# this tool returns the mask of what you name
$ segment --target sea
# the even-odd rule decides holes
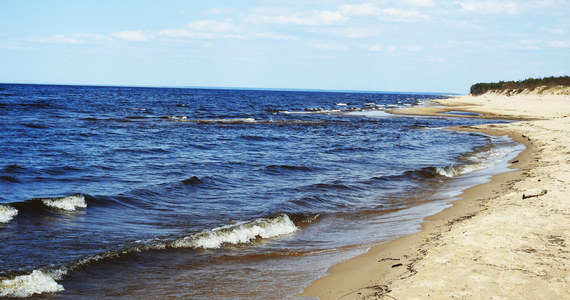
[[[330,266],[365,252],[371,247],[418,231],[425,217],[442,211],[468,187],[486,182],[494,174],[506,171],[510,161],[525,148],[507,137],[447,129],[456,126],[507,122],[475,118],[458,111],[446,117],[401,116],[389,113],[395,108],[431,105],[429,101],[448,97],[434,94],[377,92],[87,86],[0,84],[0,297],[48,299],[147,298],[220,299],[292,299],[312,281],[324,275]]]

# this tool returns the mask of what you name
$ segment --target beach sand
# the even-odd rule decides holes
[[[568,270],[570,234],[570,96],[529,94],[513,96],[486,94],[478,97],[461,96],[437,101],[436,105],[394,111],[400,114],[435,115],[448,111],[478,112],[487,117],[519,120],[513,123],[457,128],[499,135],[508,135],[527,146],[526,150],[510,163],[514,171],[494,176],[491,182],[468,189],[453,206],[438,214],[427,218],[419,232],[373,248],[367,253],[332,267],[328,275],[312,283],[300,296],[315,297],[325,299],[570,299],[570,274]]]

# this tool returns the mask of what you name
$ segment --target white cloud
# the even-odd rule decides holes
[[[520,40],[514,47],[514,48],[526,50],[537,50],[541,48],[541,46],[545,43],[541,40]]]
[[[367,51],[374,52],[386,52],[390,53],[403,52],[418,52],[424,50],[424,47],[419,45],[403,45],[399,46],[393,45],[389,45],[385,46],[380,44],[377,44],[363,48]]]
[[[427,7],[431,7],[435,6],[434,2],[431,0],[406,0],[401,2],[410,6],[416,6]]]
[[[85,43],[85,41],[74,37],[71,37],[63,35],[56,35],[49,37],[33,38],[32,40],[36,42],[50,44],[81,44]]]
[[[157,33],[161,36],[163,36],[173,38],[192,38],[196,37],[196,34],[190,31],[182,29],[163,29],[165,30],[161,30]]]
[[[148,41],[148,36],[141,30],[138,30],[134,31],[125,31],[115,32],[111,33],[111,36],[117,39],[118,39],[131,42],[141,42]]]
[[[201,20],[197,21],[194,21],[187,26],[192,30],[200,32],[221,33],[235,33],[240,31],[242,27],[229,23],[225,22],[221,22],[214,20]]]
[[[350,17],[376,17],[382,19],[389,19],[404,22],[412,22],[423,21],[430,18],[426,15],[414,9],[406,9],[391,7],[384,8],[372,3],[368,2],[356,5],[346,4],[341,6],[339,10],[342,15]]]
[[[342,15],[339,12],[323,10],[319,11],[313,11],[308,14],[290,14],[286,15],[270,13],[266,13],[267,11],[263,10],[259,10],[254,14],[247,18],[251,22],[258,24],[267,23],[271,24],[290,25],[321,26],[319,25],[331,25],[341,23],[347,21],[347,18]]]
[[[403,51],[412,52],[417,52],[422,51],[424,50],[424,46],[418,45],[406,45],[401,47]]]
[[[379,35],[379,31],[378,30],[374,28],[362,27],[347,27],[349,28],[339,29],[335,30],[336,33],[341,36],[347,38],[367,38],[374,37]]]
[[[468,1],[464,2],[459,2],[460,11],[473,13],[488,14],[509,14],[514,15],[519,14],[524,12],[541,8],[552,5],[551,1]]]
[[[158,35],[169,38],[184,38],[188,39],[193,38],[212,39],[217,38],[242,39],[262,39],[285,40],[295,40],[298,38],[293,36],[287,35],[278,34],[270,32],[262,31],[256,31],[246,32],[245,30],[242,32],[225,32],[221,28],[217,28],[219,32],[201,32],[193,31],[185,29],[166,29],[158,31]],[[212,28],[203,27],[201,26],[193,26],[198,27],[202,30],[206,30],[208,29],[212,30]],[[228,29],[228,31],[234,31],[229,29]]]
[[[371,3],[367,2],[368,3],[364,3],[356,5],[345,4],[340,7],[340,11],[343,15],[352,16],[371,16],[378,15],[382,13],[380,8],[379,8],[375,5]]]
[[[557,41],[552,41],[548,42],[548,45],[555,48],[570,48],[570,40],[559,40]]]
[[[542,30],[540,31],[546,32],[550,34],[561,35],[565,34],[567,32],[564,29],[560,28],[543,27],[539,29]]]
[[[377,44],[372,46],[366,47],[367,52],[368,51],[375,52],[381,52],[385,51],[385,47],[381,45]]]
[[[284,40],[297,40],[298,38],[294,36],[286,35],[282,35],[269,32],[252,32],[247,35],[248,37],[260,39],[265,39]]]
[[[311,48],[320,50],[335,51],[344,51],[348,50],[348,49],[347,45],[343,44],[320,43],[319,43],[313,43],[308,46]]]

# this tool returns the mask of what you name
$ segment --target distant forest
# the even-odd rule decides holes
[[[493,91],[518,90],[525,90],[523,89],[533,90],[539,87],[550,87],[562,85],[565,86],[570,86],[570,76],[563,76],[559,77],[548,77],[535,79],[531,78],[519,81],[503,81],[488,83],[477,83],[471,86],[470,93],[473,95],[480,95],[492,90]]]

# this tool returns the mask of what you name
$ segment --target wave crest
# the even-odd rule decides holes
[[[17,276],[12,279],[5,279],[0,282],[0,297],[16,297],[21,298],[28,297],[35,294],[53,293],[63,291],[64,287],[56,282],[54,276],[39,270],[34,270],[31,274]]]
[[[7,223],[11,220],[18,214],[18,210],[10,206],[4,205],[0,205],[0,223]]]
[[[292,233],[299,230],[286,214],[281,214],[273,218],[260,218],[252,221],[239,223],[232,225],[224,226],[183,238],[173,242],[171,247],[178,248],[199,248],[208,249],[219,248],[225,244],[239,244],[248,243],[258,238],[271,238]]]
[[[464,165],[456,165],[458,166],[440,167],[436,167],[435,169],[435,173],[441,176],[447,177],[448,178],[452,178],[456,176],[468,173],[472,171],[473,169],[472,167]]]
[[[79,194],[74,194],[63,197],[45,198],[40,198],[41,202],[45,205],[53,208],[60,209],[68,211],[74,211],[80,208],[86,208],[87,206],[84,195],[77,193]]]

